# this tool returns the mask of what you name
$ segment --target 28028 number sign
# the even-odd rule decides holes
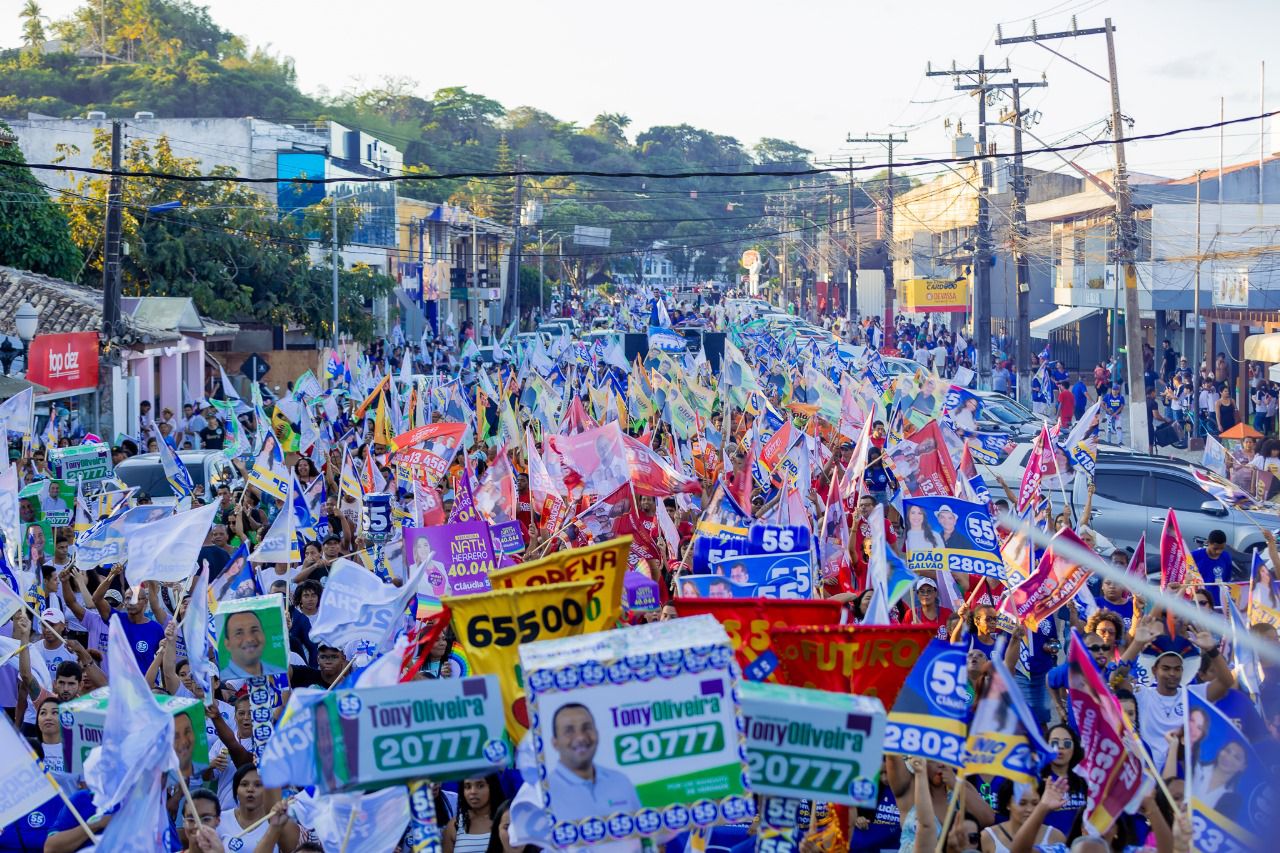
[[[963,760],[965,738],[931,728],[891,721],[885,727],[884,751],[918,756],[956,766],[962,766]]]
[[[491,646],[508,647],[537,640],[544,631],[555,635],[564,628],[581,625],[587,616],[582,605],[576,599],[566,598],[561,601],[547,604],[540,608],[523,610],[514,617],[505,615],[475,614],[467,622],[463,631],[468,643],[475,648],[485,648]]]

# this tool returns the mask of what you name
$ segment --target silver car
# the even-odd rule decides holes
[[[148,453],[128,458],[115,467],[115,476],[130,487],[136,487],[151,497],[155,505],[169,505],[177,503],[177,498],[169,483],[158,453]],[[222,485],[237,486],[239,479],[235,469],[221,450],[182,450],[176,455],[187,469],[195,486],[203,486],[206,500],[211,499],[213,491]]]

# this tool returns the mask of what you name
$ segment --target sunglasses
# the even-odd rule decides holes
[[[1056,739],[1049,741],[1049,745],[1055,749],[1070,749],[1074,748],[1074,741],[1070,739]]]
[[[1087,645],[1088,651],[1097,653],[1098,652],[1107,653],[1112,652],[1113,646],[1109,645],[1095,644]]]
[[[976,832],[969,832],[967,835],[968,843],[971,845],[976,845],[980,843],[980,832],[974,831]]]

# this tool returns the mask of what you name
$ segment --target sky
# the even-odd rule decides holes
[[[390,0],[361,4],[320,0],[206,0],[214,19],[226,29],[294,60],[303,91],[336,93],[390,76],[415,79],[424,94],[459,84],[511,107],[529,105],[585,126],[601,111],[630,115],[633,133],[653,125],[687,123],[735,137],[748,146],[764,136],[793,140],[823,158],[864,158],[869,165],[884,162],[882,146],[846,143],[847,135],[907,134],[897,157],[946,156],[957,121],[976,133],[977,101],[954,91],[952,77],[926,77],[926,68],[973,67],[981,53],[988,64],[1012,69],[994,80],[1048,80],[1049,86],[1026,93],[1023,104],[1039,119],[1031,131],[1048,143],[1085,141],[1104,135],[1110,108],[1108,84],[1035,44],[995,46],[997,23],[1006,36],[1027,34],[1034,15],[1041,33],[1069,29],[1072,13],[1083,27],[1100,26],[1109,15],[1115,24],[1122,113],[1134,120],[1131,135],[1217,122],[1221,97],[1228,118],[1259,114],[1260,62],[1268,67],[1268,109],[1280,109],[1280,4],[1270,0],[990,0],[966,4],[936,0],[875,4],[853,0],[694,0],[630,3],[613,0],[494,0],[481,4]],[[1219,133],[1211,129],[1164,142],[1133,143],[1127,152],[1131,170],[1180,177],[1217,164]],[[1106,77],[1105,38],[1099,35],[1048,43],[1056,51]],[[1227,164],[1257,157],[1260,148],[1258,122],[1227,128],[1223,142]],[[19,43],[18,0],[0,0],[0,46]],[[81,0],[41,0],[45,14],[55,19],[79,5]],[[1106,168],[1112,152],[1100,146],[1079,159],[1092,168]],[[1013,149],[1009,130],[993,127],[990,138],[1002,152]],[[1062,168],[1062,162],[1046,154],[1028,161],[1033,167]],[[1266,134],[1267,151],[1280,150],[1280,133]],[[1008,108],[1008,101],[990,108],[994,115]]]

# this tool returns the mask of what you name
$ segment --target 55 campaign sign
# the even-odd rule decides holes
[[[520,651],[529,701],[542,804],[549,812],[553,844],[565,848],[744,821],[753,814],[733,652],[725,630],[713,617],[703,615],[602,633],[522,645]]]
[[[994,523],[988,508],[981,504],[948,497],[905,498],[903,502],[905,521],[904,546],[909,567],[913,572],[932,571],[950,571],[1002,579],[1004,570]]]
[[[885,722],[884,706],[874,698],[755,682],[741,682],[740,687],[746,732],[750,784],[754,793],[872,808],[877,800]]]
[[[705,522],[700,524],[692,545],[692,570],[694,574],[706,574],[712,571],[711,567],[712,563],[731,557],[747,554],[750,550],[747,528],[725,526]]]
[[[811,597],[812,592],[811,553],[807,550],[795,552],[762,554],[750,556],[735,556],[722,559],[712,564],[712,574],[727,579],[735,586],[735,597],[755,597],[785,599],[806,599]]]
[[[329,792],[376,788],[420,778],[438,781],[483,775],[506,767],[512,754],[505,732],[504,714],[499,682],[495,674],[463,678],[408,682],[394,686],[330,691],[315,709],[315,744],[323,789]]]
[[[884,750],[897,754],[920,757],[958,767],[963,767],[971,695],[968,683],[966,650],[935,638],[923,651],[908,675],[889,715],[885,735]]]

